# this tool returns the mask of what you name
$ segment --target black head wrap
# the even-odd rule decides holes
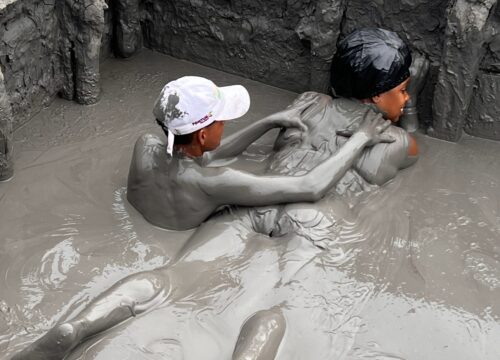
[[[360,99],[366,99],[390,90],[400,84],[410,76],[409,70],[412,59],[410,49],[395,32],[379,28],[368,28],[354,31],[340,42],[332,63],[331,74],[331,84],[335,95],[346,97],[352,97]]]

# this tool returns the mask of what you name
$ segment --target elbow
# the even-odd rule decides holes
[[[324,197],[325,193],[326,192],[322,191],[316,190],[311,193],[311,200],[312,202],[316,202],[320,200]]]
[[[304,191],[305,197],[304,201],[316,202],[320,200],[324,197],[325,194],[327,189],[325,189],[323,185],[322,187],[320,183],[314,179],[310,179],[304,178],[302,181],[301,185],[300,185],[302,189],[306,189],[306,191]]]
[[[408,135],[408,156],[413,157],[417,157],[418,159],[419,152],[419,148],[415,138],[410,135]]]

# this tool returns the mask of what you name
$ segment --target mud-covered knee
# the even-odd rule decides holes
[[[52,338],[55,344],[61,347],[65,348],[74,344],[77,336],[77,330],[73,324],[69,323],[63,323],[55,326],[47,335]]]
[[[260,311],[252,315],[244,324],[240,332],[232,357],[233,360],[261,360],[274,359],[276,355],[284,335],[286,328],[286,321],[280,309],[275,307],[270,309]]]

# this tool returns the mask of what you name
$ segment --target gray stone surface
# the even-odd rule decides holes
[[[461,137],[467,111],[471,100],[473,85],[478,73],[480,63],[485,53],[483,46],[486,40],[485,31],[490,14],[496,3],[496,0],[475,1],[471,0],[457,0],[450,9],[446,31],[446,40],[442,55],[440,68],[434,94],[433,109],[433,126],[428,133],[433,136],[451,141],[458,141]]]
[[[67,98],[76,100],[82,103],[92,103],[97,100],[99,92],[99,61],[101,49],[101,38],[104,38],[103,46],[110,48],[110,30],[111,14],[104,13],[105,3],[101,1],[74,1],[37,0],[28,2],[20,1],[6,4],[0,11],[0,62],[5,78],[5,85],[14,116],[14,127],[18,127],[51,101],[59,91]],[[105,51],[105,56],[110,53]]]
[[[311,25],[298,26],[310,19],[316,17],[316,1],[296,2],[283,0],[272,2],[258,0],[251,3],[239,0],[230,2],[197,0],[163,1],[145,0],[144,5],[145,17],[144,24],[146,47],[183,59],[187,59],[222,70],[242,75],[274,85],[296,91],[303,91],[310,88],[311,61],[312,49],[322,45],[312,45],[310,39],[318,34],[305,35],[301,29]],[[329,3],[336,7],[338,1]],[[333,19],[338,16],[333,12]]]
[[[492,16],[489,22],[486,32],[487,39],[486,44],[486,53],[484,58],[480,66],[480,70],[487,72],[500,73],[500,7],[497,2],[496,10]]]
[[[54,2],[36,0],[27,2],[18,1],[7,6],[0,11],[0,58],[0,62],[5,78],[5,85],[16,121],[14,127],[24,122],[55,94],[60,83],[57,49],[58,34],[57,29],[57,16]]]
[[[5,88],[3,75],[0,70],[0,181],[10,179],[13,173],[12,152],[12,114],[8,97]]]
[[[496,74],[483,73],[479,75],[474,88],[474,93],[465,124],[465,131],[472,135],[495,140],[500,140],[500,73]]]
[[[100,75],[99,68],[101,41],[104,31],[104,10],[108,8],[104,0],[67,0],[58,8],[61,27],[60,49],[63,74],[63,87],[61,91],[62,96],[70,100],[75,100],[82,104],[92,104],[98,101],[100,93]]]
[[[480,71],[473,88],[473,94],[465,124],[465,131],[472,135],[500,141],[500,6],[497,5],[496,12],[492,17],[489,23],[489,27],[486,32],[488,38],[485,45],[486,53],[480,65]]]
[[[116,49],[116,54],[122,57],[129,57],[135,54],[142,46],[142,34],[140,21],[139,0],[117,0],[113,2],[115,18],[114,19],[114,30]]]

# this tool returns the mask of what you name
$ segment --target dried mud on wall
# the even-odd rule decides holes
[[[496,11],[486,30],[487,41],[484,49],[486,53],[480,66],[479,73],[474,85],[472,98],[465,124],[465,131],[472,135],[500,141],[500,6],[497,5]]]
[[[140,3],[142,27],[146,46],[158,51],[298,92],[310,90],[328,92],[329,68],[338,40],[356,28],[365,27],[383,27],[395,31],[409,43],[414,51],[424,55],[430,61],[430,71],[417,103],[422,127],[428,129],[430,135],[457,142],[464,129],[471,134],[500,140],[497,128],[498,109],[492,93],[498,90],[497,72],[500,50],[498,32],[497,0],[381,0],[375,1],[353,0],[280,1],[272,2],[259,1],[253,2],[222,0],[211,2],[203,0],[160,1],[145,0]]]
[[[86,0],[70,0],[20,1],[4,4],[0,11],[0,66],[5,78],[5,86],[17,126],[57,94],[86,105],[99,100],[99,60],[111,55],[126,57],[134,55],[143,45],[154,50],[297,92],[312,90],[328,93],[330,65],[338,40],[358,27],[383,27],[395,31],[409,43],[414,51],[424,55],[430,61],[430,70],[417,102],[422,127],[428,130],[430,135],[453,141],[459,140],[463,129],[470,134],[500,140],[499,107],[497,99],[500,71],[500,20],[498,0],[379,0],[375,1],[353,0],[290,0],[245,2],[241,0]]]
[[[43,106],[49,103],[54,96],[59,93],[64,97],[85,104],[95,103],[99,96],[99,59],[110,54],[112,26],[111,15],[104,0],[65,0],[23,1],[20,0],[4,4],[0,11],[0,66],[4,75],[5,89],[13,115],[13,128],[17,127],[26,121]]]
[[[15,126],[24,121],[38,108],[50,100],[60,85],[57,49],[58,28],[58,21],[54,3],[39,1],[17,1],[0,10],[0,40],[0,62],[5,78],[5,86],[15,119]]]
[[[414,49],[427,55],[431,62],[430,80],[424,88],[419,105],[423,120],[429,125],[432,121],[432,109],[433,83],[438,71],[446,22],[446,10],[450,0],[423,0],[406,1],[392,0],[369,2],[358,0],[309,1],[297,2],[292,1],[266,2],[218,1],[209,3],[203,0],[193,1],[165,1],[147,0],[143,2],[145,44],[152,49],[217,68],[298,92],[310,90],[328,91],[330,64],[339,38],[360,27],[384,27],[395,31],[408,41]]]
[[[144,14],[143,25],[146,46],[182,59],[186,59],[287,89],[299,92],[322,87],[314,82],[320,77],[314,77],[311,83],[311,68],[312,58],[317,57],[319,61],[314,61],[316,69],[320,71],[325,69],[321,51],[322,43],[326,43],[329,48],[325,53],[326,57],[332,57],[331,49],[335,47],[340,22],[343,12],[343,2],[324,2],[309,1],[297,2],[280,0],[271,2],[259,0],[250,2],[240,0],[232,1],[222,0],[209,2],[202,0],[159,1],[147,0],[143,3]],[[322,20],[317,20],[316,6],[323,7]],[[325,73],[321,80],[328,78]]]

